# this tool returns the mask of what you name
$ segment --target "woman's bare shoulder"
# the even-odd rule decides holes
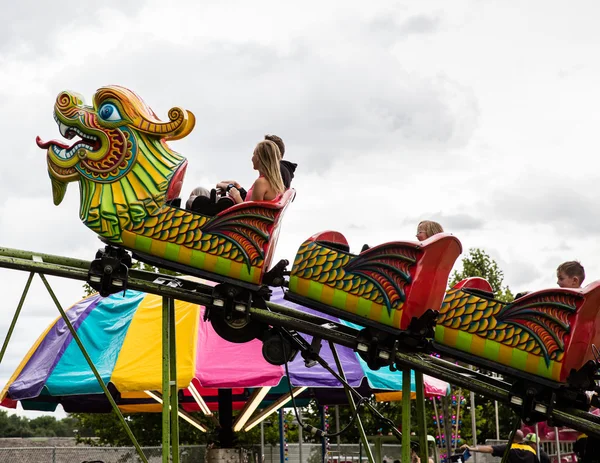
[[[269,185],[269,184],[268,180],[264,177],[260,177],[255,180],[255,185]]]

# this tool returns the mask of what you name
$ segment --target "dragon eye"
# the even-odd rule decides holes
[[[114,104],[110,103],[104,103],[99,109],[98,113],[101,119],[114,122],[116,121],[120,121],[122,118],[117,108]]]

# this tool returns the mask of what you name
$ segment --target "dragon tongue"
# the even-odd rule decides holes
[[[38,135],[36,138],[36,142],[37,146],[43,149],[48,149],[50,146],[55,145],[62,149],[70,148],[69,147],[69,145],[57,140],[51,140],[47,142],[44,142]]]

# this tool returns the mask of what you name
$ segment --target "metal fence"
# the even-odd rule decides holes
[[[326,460],[335,463],[353,463],[368,462],[363,448],[362,453],[359,444],[340,444],[338,449],[338,444],[332,443],[330,447],[329,453]],[[301,450],[299,444],[288,444],[287,451],[287,458],[286,463],[321,463],[322,453],[322,448],[321,444],[311,444],[303,443]],[[390,463],[397,459],[401,459],[401,446],[398,444],[383,444],[382,457]],[[279,444],[272,446],[265,446],[264,459],[264,463],[280,463],[280,457]],[[373,453],[375,453],[374,444],[369,445]],[[252,450],[259,454],[259,449],[253,448]]]
[[[79,447],[26,447],[0,448],[0,462],[19,463],[79,463],[96,460],[105,463],[137,463],[141,462],[134,447]],[[322,453],[322,444],[312,444],[304,443],[301,448],[298,444],[287,444],[286,463],[321,463]],[[367,463],[364,448],[361,452],[358,444],[331,444],[327,459],[333,463]],[[205,460],[206,446],[180,446],[180,463],[203,463]],[[382,457],[390,463],[401,458],[401,446],[397,444],[383,444]],[[264,463],[280,463],[279,445],[266,445],[264,449]],[[162,447],[143,447],[144,454],[150,463],[162,463]],[[561,463],[569,463],[575,461],[572,451],[572,442],[560,442]],[[558,463],[556,443],[552,441],[540,443],[554,462]],[[261,463],[260,446],[252,446],[250,460],[253,463]],[[482,454],[477,454],[477,463],[497,463],[497,458]],[[502,443],[506,441],[494,441],[488,444]],[[372,444],[370,449],[375,450]]]
[[[141,461],[134,447],[16,447],[14,448],[0,448],[0,462],[21,463],[81,463],[87,461],[100,461],[104,463],[137,463]],[[197,463],[204,462],[205,446],[180,446],[180,463]],[[144,454],[150,463],[162,463],[162,447],[143,447]]]
[[[137,463],[141,461],[134,447],[80,447],[22,447],[0,448],[0,462],[19,463],[81,463],[87,461],[99,461],[105,463]],[[287,459],[286,463],[320,463],[322,455],[322,446],[318,444],[312,444],[304,443],[301,448],[298,444],[288,444]],[[327,459],[334,463],[353,462],[360,463],[360,461],[367,462],[364,452],[359,452],[359,444],[341,444],[339,448],[333,443]],[[201,463],[205,461],[206,446],[180,446],[180,463]],[[264,449],[264,463],[280,463],[279,445],[272,446],[268,445]],[[162,463],[162,447],[143,447],[144,454],[150,463]],[[383,448],[384,454],[390,462],[400,458],[400,445],[384,444]],[[253,463],[261,463],[259,446],[254,446],[249,449],[252,453],[249,460]]]

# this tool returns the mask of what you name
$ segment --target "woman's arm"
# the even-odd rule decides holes
[[[233,184],[238,190],[239,188],[240,190],[241,186],[237,181],[233,180],[224,180],[217,183],[216,187],[222,189],[222,190],[226,190],[229,184]]]

